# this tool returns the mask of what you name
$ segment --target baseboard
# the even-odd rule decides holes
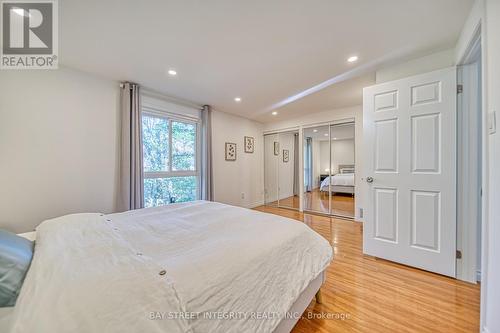
[[[264,201],[263,200],[259,200],[259,201],[254,202],[246,205],[245,208],[249,208],[250,209],[258,207],[264,205]]]

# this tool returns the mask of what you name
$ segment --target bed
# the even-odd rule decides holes
[[[326,240],[303,223],[278,216],[212,202],[196,201],[109,215],[99,214],[77,214],[46,221],[37,228],[34,257],[15,306],[8,315],[8,328],[13,332],[170,332],[289,332],[319,289],[325,278],[324,273],[332,258],[332,248]]]
[[[327,192],[331,190],[332,193],[342,193],[354,195],[355,191],[355,170],[354,165],[339,165],[339,173],[331,176],[326,177],[321,183],[319,191],[329,193]]]

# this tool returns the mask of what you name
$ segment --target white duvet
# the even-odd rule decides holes
[[[334,186],[354,186],[354,173],[347,173],[345,174],[337,174],[331,177],[326,177],[321,183],[321,188],[320,186],[321,191],[328,191],[328,190],[330,183],[330,178],[332,178],[331,185]]]
[[[73,332],[168,332],[272,332],[282,319],[277,314],[286,312],[310,282],[329,265],[332,255],[331,247],[325,239],[300,222],[273,215],[211,202],[198,202],[145,209],[110,215],[94,214],[77,214],[46,221],[38,227],[34,258],[15,307],[12,322],[12,332],[66,333]]]

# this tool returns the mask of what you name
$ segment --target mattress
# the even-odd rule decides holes
[[[331,186],[354,186],[354,174],[352,173],[348,173],[346,174],[338,174],[331,176],[325,178],[321,183],[320,190],[323,191],[328,191],[331,182]]]
[[[311,283],[329,264],[332,257],[332,249],[328,242],[303,223],[278,216],[211,202],[199,201],[109,215],[97,214],[77,214],[43,222],[37,229],[35,254],[12,316],[13,332],[139,332],[204,332],[213,331],[236,332],[273,332],[282,321],[281,317],[296,302]]]

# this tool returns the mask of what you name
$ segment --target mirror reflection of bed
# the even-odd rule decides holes
[[[355,165],[354,158],[355,154],[354,123],[318,126],[304,129],[304,210],[349,217],[354,217],[355,191]]]

